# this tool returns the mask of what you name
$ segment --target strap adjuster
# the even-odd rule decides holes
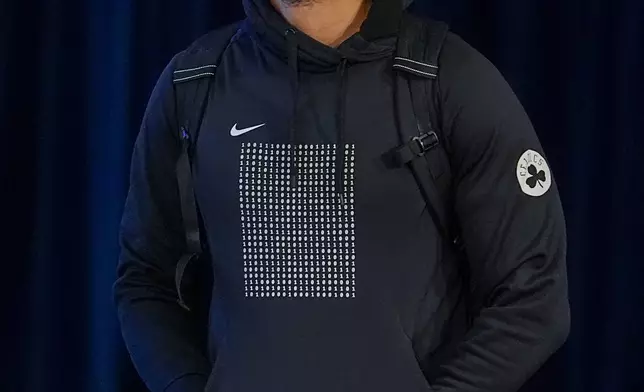
[[[439,144],[439,140],[438,136],[435,131],[431,131],[425,134],[412,138],[412,142],[416,142],[418,149],[415,155],[422,156],[435,147]]]
[[[385,167],[392,168],[400,167],[408,164],[418,158],[423,156],[439,144],[439,136],[433,131],[411,138],[407,143],[388,152],[382,155],[382,159]]]

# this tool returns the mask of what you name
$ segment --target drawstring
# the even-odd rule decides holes
[[[298,170],[296,163],[296,142],[295,121],[297,110],[297,105],[299,89],[298,51],[298,43],[295,29],[291,28],[285,31],[288,48],[288,63],[292,77],[292,88],[293,104],[292,113],[289,126],[290,149],[291,177],[291,188],[297,188]]]
[[[347,59],[342,59],[338,69],[339,85],[338,93],[336,122],[337,141],[335,155],[335,175],[336,189],[341,205],[345,205],[344,190],[344,180],[343,172],[345,153],[344,155],[345,117],[345,111],[347,90],[346,83],[347,76],[346,78]]]

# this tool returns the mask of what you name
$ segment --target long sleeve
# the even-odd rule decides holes
[[[430,382],[433,390],[443,392],[515,392],[563,343],[567,336],[570,322],[565,261],[566,247],[565,223],[557,188],[530,120],[509,85],[491,63],[456,36],[450,35],[441,56],[439,83],[442,108],[442,125],[448,141],[454,175],[455,208],[465,245],[470,270],[473,298],[479,305],[472,327],[441,367],[437,377]]]
[[[175,167],[180,150],[172,82],[173,60],[161,76],[151,96],[134,149],[131,168],[130,187],[122,218],[120,236],[121,251],[114,291],[123,336],[136,368],[149,389],[154,392],[180,391],[184,392],[203,391],[210,369],[203,345],[196,337],[197,326],[192,314],[179,306],[174,281],[175,267],[185,245]]]

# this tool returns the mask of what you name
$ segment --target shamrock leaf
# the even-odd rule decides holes
[[[534,165],[530,165],[528,169],[529,174],[531,175],[527,180],[526,182],[530,188],[534,188],[538,185],[543,188],[543,184],[542,183],[546,181],[546,174],[544,170],[538,171],[537,169]]]

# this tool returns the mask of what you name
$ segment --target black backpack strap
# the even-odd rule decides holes
[[[449,159],[445,144],[445,139],[438,124],[440,113],[436,90],[436,81],[439,71],[439,56],[448,31],[448,25],[442,22],[423,19],[407,14],[403,16],[393,68],[397,71],[396,79],[396,100],[400,134],[403,144],[392,152],[392,159],[399,165],[406,165],[410,167],[425,201],[429,212],[437,228],[445,240],[451,243],[458,243],[457,230],[451,215],[451,173]]]
[[[195,196],[193,181],[193,156],[202,122],[208,105],[211,89],[218,65],[224,52],[240,28],[238,23],[216,31],[202,38],[193,44],[179,59],[173,75],[173,82],[175,87],[176,107],[179,128],[178,132],[182,142],[182,151],[176,163],[176,170],[185,236],[186,250],[177,264],[175,276],[175,283],[178,295],[178,302],[185,310],[190,310],[181,289],[187,267],[194,260],[198,259],[204,251],[204,247],[201,228],[202,224]]]

